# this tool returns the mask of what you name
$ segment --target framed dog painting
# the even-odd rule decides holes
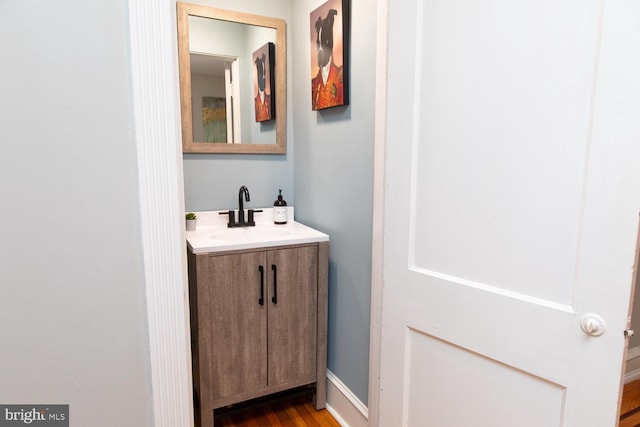
[[[330,0],[310,13],[311,57],[311,82],[312,110],[320,110],[349,104],[349,30],[350,23],[349,0]]]
[[[274,62],[275,58],[275,47],[274,43],[269,42],[257,50],[253,54],[254,95],[255,105],[255,118],[256,122],[262,122],[275,119],[275,85],[274,72],[275,66]]]

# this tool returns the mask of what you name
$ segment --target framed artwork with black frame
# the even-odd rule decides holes
[[[275,119],[275,82],[273,69],[275,69],[275,46],[273,42],[268,42],[253,53],[254,100],[255,102],[255,118],[256,122],[262,122]]]
[[[310,13],[311,59],[311,82],[312,110],[320,110],[340,106],[349,105],[349,47],[350,19],[349,0],[330,0]]]

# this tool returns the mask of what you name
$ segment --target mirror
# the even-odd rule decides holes
[[[286,150],[286,35],[285,20],[177,2],[178,46],[183,153],[265,153],[284,154]],[[266,117],[263,112],[268,102],[271,107]],[[268,61],[264,61],[263,52],[267,52]]]

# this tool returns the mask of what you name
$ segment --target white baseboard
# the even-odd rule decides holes
[[[640,379],[640,346],[636,346],[628,349],[625,369],[624,382],[625,384],[636,380]]]
[[[368,409],[346,385],[330,371],[327,371],[327,409],[336,420],[342,427],[366,427],[368,424]]]

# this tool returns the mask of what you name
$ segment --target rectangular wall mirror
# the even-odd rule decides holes
[[[178,46],[183,153],[225,153],[284,154],[286,150],[286,27],[285,20],[191,4],[177,2]]]

